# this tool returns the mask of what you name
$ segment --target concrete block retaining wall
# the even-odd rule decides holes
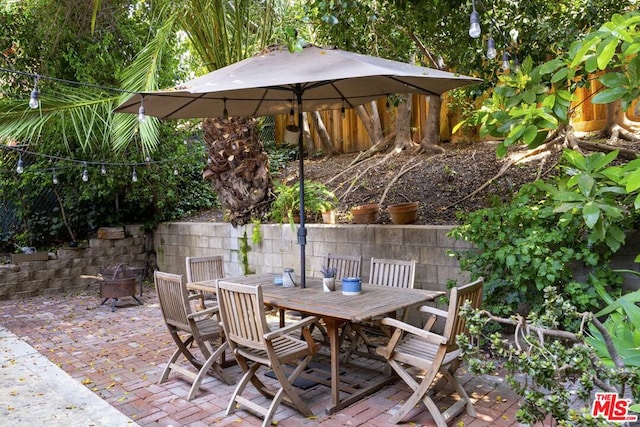
[[[417,260],[416,288],[446,290],[447,281],[454,280],[461,284],[468,282],[468,274],[460,271],[457,260],[447,255],[447,249],[470,246],[464,242],[456,241],[446,236],[451,226],[341,225],[307,224],[306,277],[321,277],[320,271],[328,253],[362,255],[363,259],[362,277],[365,282],[368,278],[371,257],[410,260]],[[285,267],[293,267],[298,278],[300,274],[300,247],[297,243],[297,225],[295,230],[288,225],[265,224],[259,225],[263,241],[258,244],[251,242],[254,224],[234,228],[229,223],[193,223],[175,222],[160,225],[154,233],[154,244],[159,270],[186,275],[185,258],[189,256],[222,255],[225,261],[225,273],[229,276],[242,275],[244,271],[240,252],[241,240],[246,236],[250,249],[247,253],[249,270],[256,273],[267,272],[281,273]]]
[[[84,290],[92,286],[99,292],[98,281],[81,278],[81,275],[97,275],[103,270],[109,267],[124,263],[131,267],[144,267],[147,255],[146,237],[138,235],[121,239],[112,240],[90,239],[86,248],[62,248],[50,254],[50,259],[45,261],[19,262],[15,264],[0,265],[0,300],[15,299],[43,295]]]

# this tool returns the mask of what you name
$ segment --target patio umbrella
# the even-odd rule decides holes
[[[255,56],[222,68],[187,82],[171,90],[144,92],[132,96],[116,108],[115,112],[138,113],[140,106],[144,105],[145,113],[162,119],[201,118],[231,116],[258,116],[288,113],[296,106],[299,126],[304,111],[350,108],[397,93],[420,93],[428,95],[439,95],[454,88],[482,81],[471,77],[337,49],[307,45],[299,52],[290,53],[284,46],[272,47]],[[305,286],[305,257],[306,231],[304,217],[304,174],[302,153],[300,156],[299,169],[300,191],[300,226],[298,232],[301,262],[301,287]],[[298,143],[300,154],[303,148],[303,138],[300,132]]]

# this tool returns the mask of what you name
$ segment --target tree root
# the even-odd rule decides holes
[[[411,170],[423,164],[423,160],[421,160],[411,165],[408,163],[404,164],[401,169],[393,178],[388,184],[385,189],[378,203],[382,206],[384,201],[388,192],[395,182],[401,177]],[[385,160],[386,158],[389,156],[385,156]]]
[[[351,162],[350,166],[353,166],[383,151],[388,150],[392,142],[395,138],[396,134],[395,130],[394,130],[367,150],[362,152]]]
[[[377,162],[370,165],[363,170],[358,173],[351,181],[351,183],[345,192],[340,196],[338,198],[339,201],[343,200],[349,194],[350,194],[353,189],[361,176],[365,174],[368,170],[383,163],[387,157],[385,156]],[[346,183],[346,182],[339,185],[336,189],[336,192],[341,186]],[[348,168],[349,169],[352,167]]]
[[[502,166],[498,173],[486,181],[478,188],[464,197],[442,208],[444,210],[448,209],[476,195],[488,187],[492,183],[504,175],[512,166],[517,164],[527,158],[537,155],[546,151],[551,151],[552,148],[564,140],[564,136],[556,136],[556,137],[532,150],[526,152],[510,159]]]
[[[602,130],[602,134],[607,137],[610,144],[615,145],[619,144],[620,140],[632,142],[636,142],[640,141],[640,138],[631,131],[627,129],[619,124],[614,124]]]

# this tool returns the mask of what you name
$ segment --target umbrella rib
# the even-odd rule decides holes
[[[260,107],[263,103],[265,99],[268,92],[269,88],[261,88],[263,89],[263,93],[261,97],[258,99],[256,100],[258,101],[252,115],[250,116],[254,117],[256,116],[258,111]],[[279,89],[279,87],[275,87],[271,89]]]
[[[203,93],[198,96],[191,98],[193,97],[187,97],[185,98],[190,100],[189,101],[181,105],[180,106],[180,107],[175,109],[169,113],[160,118],[165,120],[168,116],[169,117],[177,112],[182,110],[188,106],[192,103],[206,95],[206,93]]]

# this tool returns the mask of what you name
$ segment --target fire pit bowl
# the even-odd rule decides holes
[[[125,264],[119,264],[116,266],[107,268],[100,273],[101,282],[100,293],[100,297],[104,299],[102,305],[111,298],[113,312],[115,309],[115,303],[119,297],[131,296],[142,306],[142,302],[136,297],[136,284],[139,274]]]

